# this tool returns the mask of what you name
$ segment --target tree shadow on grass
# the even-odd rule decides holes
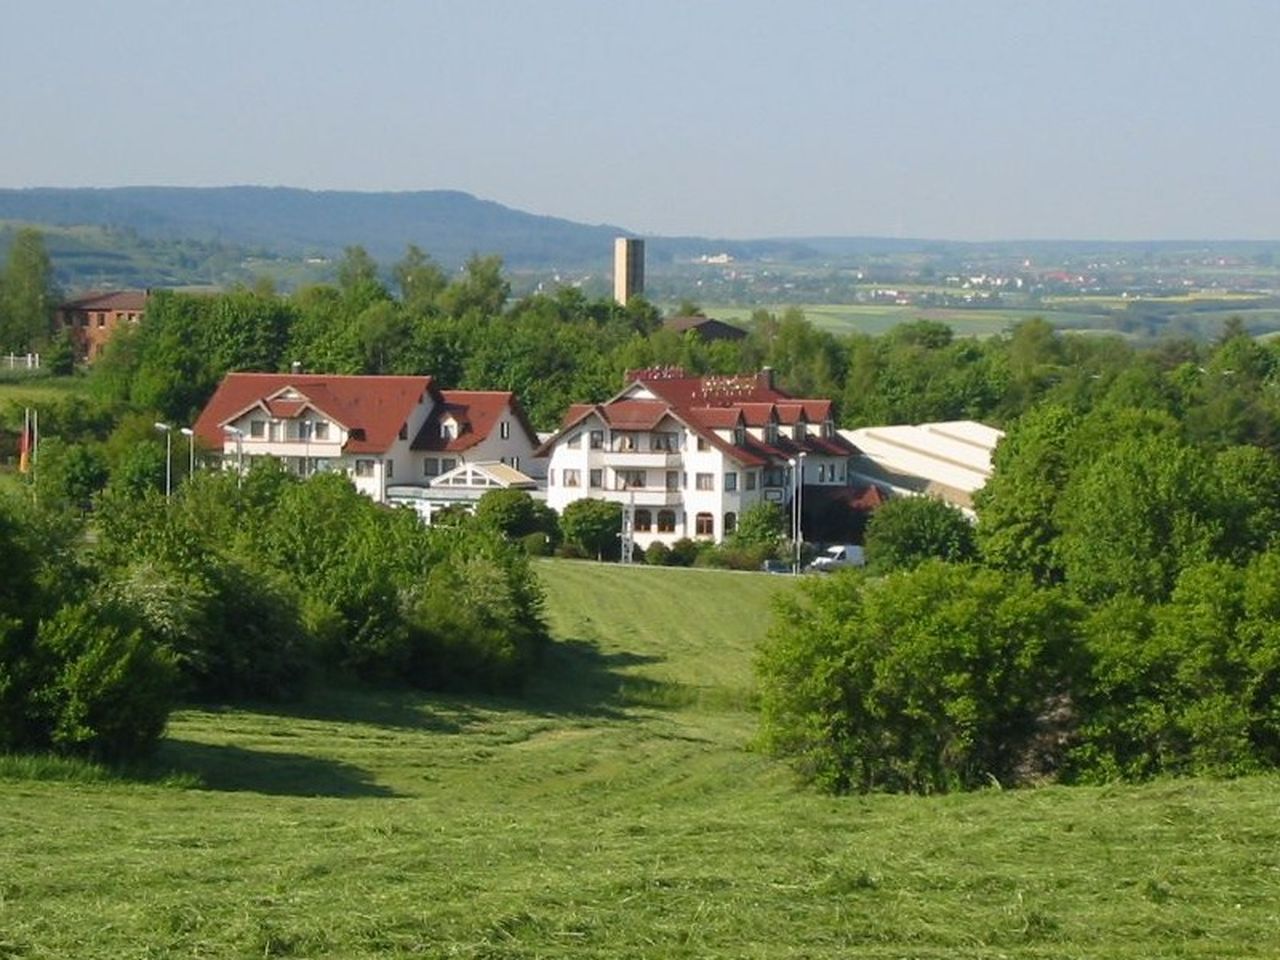
[[[548,714],[621,718],[624,708],[645,703],[650,693],[678,686],[623,672],[625,668],[661,662],[664,657],[623,652],[604,653],[594,641],[578,638],[565,638],[549,644],[519,699],[520,706]]]
[[[461,699],[440,696],[427,691],[405,687],[372,688],[348,684],[318,683],[297,700],[230,705],[234,709],[248,709],[276,716],[320,721],[368,724],[374,726],[448,734],[461,732],[475,717]]]
[[[360,768],[344,762],[295,753],[253,750],[231,745],[217,745],[171,738],[163,740],[149,767],[158,776],[167,779],[190,779],[190,787],[215,791],[250,792],[270,795],[347,798],[394,797],[396,792],[375,782],[370,774]]]

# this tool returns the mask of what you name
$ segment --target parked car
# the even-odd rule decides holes
[[[846,567],[860,567],[865,565],[865,557],[863,547],[851,544],[837,544],[828,547],[812,561],[807,565],[806,570],[813,572],[827,572]]]

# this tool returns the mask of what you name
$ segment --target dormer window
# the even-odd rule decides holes
[[[510,422],[506,420],[503,420],[500,425],[500,438],[505,440],[510,438],[511,433],[510,426]]]
[[[455,439],[457,435],[457,425],[455,421],[451,420],[443,420],[440,424],[439,431],[440,437],[444,439]]]
[[[734,427],[733,436],[734,445],[741,446],[745,443],[745,430],[742,426]]]
[[[792,432],[792,440],[802,440],[805,436],[805,427],[803,423],[798,422],[793,425]]]

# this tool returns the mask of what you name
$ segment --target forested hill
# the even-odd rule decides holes
[[[625,231],[616,226],[581,224],[558,218],[526,213],[455,191],[384,192],[314,191],[280,187],[237,186],[212,188],[177,188],[161,187],[0,189],[0,219],[63,227],[89,225],[132,231],[147,239],[210,241],[289,256],[331,256],[356,243],[365,247],[376,259],[397,259],[412,242],[443,263],[460,263],[473,253],[498,253],[513,267],[539,267],[609,262],[614,237]]]

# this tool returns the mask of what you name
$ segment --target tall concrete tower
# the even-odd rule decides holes
[[[624,306],[634,297],[642,293],[644,289],[644,241],[640,239],[620,237],[615,240],[614,265],[614,299]]]

